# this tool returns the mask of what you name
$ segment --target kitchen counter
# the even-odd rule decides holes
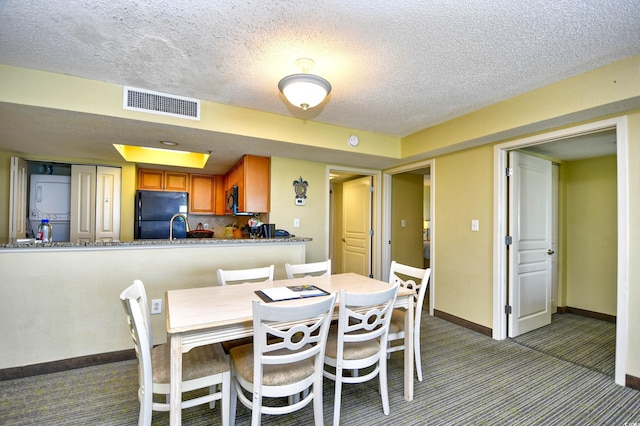
[[[50,248],[79,249],[131,248],[159,248],[164,247],[173,248],[181,246],[195,246],[200,245],[207,246],[211,246],[267,244],[276,244],[299,243],[307,242],[313,240],[311,238],[299,237],[280,237],[276,238],[258,238],[254,239],[248,238],[229,239],[219,238],[192,238],[168,240],[141,240],[117,242],[102,242],[80,243],[63,242],[41,243],[12,243],[0,244],[0,251],[9,250],[13,249],[18,250],[33,249],[38,250]]]
[[[145,240],[128,242],[75,244],[64,243],[0,245],[0,299],[2,303],[0,322],[3,326],[3,346],[12,350],[0,351],[0,370],[100,354],[130,350],[133,345],[118,295],[136,279],[143,280],[149,300],[164,300],[165,292],[170,290],[218,285],[216,269],[244,269],[275,265],[274,279],[286,278],[285,263],[305,263],[308,238],[291,237],[267,239],[218,239]],[[166,330],[164,310],[161,315],[152,315],[151,320],[155,343],[163,343]]]

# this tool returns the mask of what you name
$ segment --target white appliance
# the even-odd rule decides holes
[[[38,226],[42,219],[49,219],[52,229],[52,241],[57,242],[65,242],[70,240],[70,208],[71,180],[70,176],[50,175],[39,175],[35,174],[30,176],[29,215],[29,219],[34,233],[37,233]]]

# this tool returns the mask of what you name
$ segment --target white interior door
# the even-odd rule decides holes
[[[509,155],[509,166],[513,172],[509,182],[509,234],[512,238],[512,244],[508,250],[509,264],[509,304],[512,312],[508,315],[509,337],[514,337],[549,324],[551,320],[551,294],[552,214],[552,174],[550,161],[513,151]]]
[[[559,302],[558,287],[558,277],[559,229],[559,178],[559,166],[556,164],[552,164],[552,235],[551,248],[552,252],[551,257],[552,266],[551,267],[552,272],[551,273],[552,288],[551,293],[551,314],[556,313]]]
[[[120,238],[120,210],[121,188],[121,168],[97,166],[96,171],[96,212],[95,237],[96,241],[101,241],[105,242],[118,241]]]
[[[93,242],[95,238],[96,186],[96,166],[80,165],[72,165],[71,180],[71,197],[70,242]]]
[[[19,238],[26,238],[27,208],[27,161],[17,157],[11,157],[10,192],[9,221],[9,237],[12,242]]]
[[[351,272],[367,276],[371,276],[371,244],[372,238],[371,233],[372,229],[371,224],[371,176],[361,178],[343,183],[343,206],[342,210],[343,238],[342,272]]]

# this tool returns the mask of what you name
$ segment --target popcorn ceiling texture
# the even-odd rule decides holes
[[[45,1],[3,0],[0,4],[0,63],[49,71],[250,108],[396,136],[403,136],[493,103],[609,63],[640,53],[640,8],[637,0],[562,0],[430,1],[344,0],[340,1],[140,0],[51,0]],[[327,104],[304,113],[292,111],[276,89],[280,78],[296,72],[295,59],[311,57],[317,64],[312,72],[329,80],[334,88]]]

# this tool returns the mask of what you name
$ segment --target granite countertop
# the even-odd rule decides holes
[[[312,241],[312,238],[300,237],[280,237],[276,238],[259,238],[255,239],[247,238],[230,239],[218,238],[192,238],[169,240],[142,240],[115,242],[97,242],[81,243],[61,242],[43,243],[31,241],[23,243],[8,243],[0,244],[0,249],[16,249],[27,248],[29,249],[40,248],[123,248],[173,246],[188,246],[201,245],[206,246],[236,244],[267,244],[298,243]]]

